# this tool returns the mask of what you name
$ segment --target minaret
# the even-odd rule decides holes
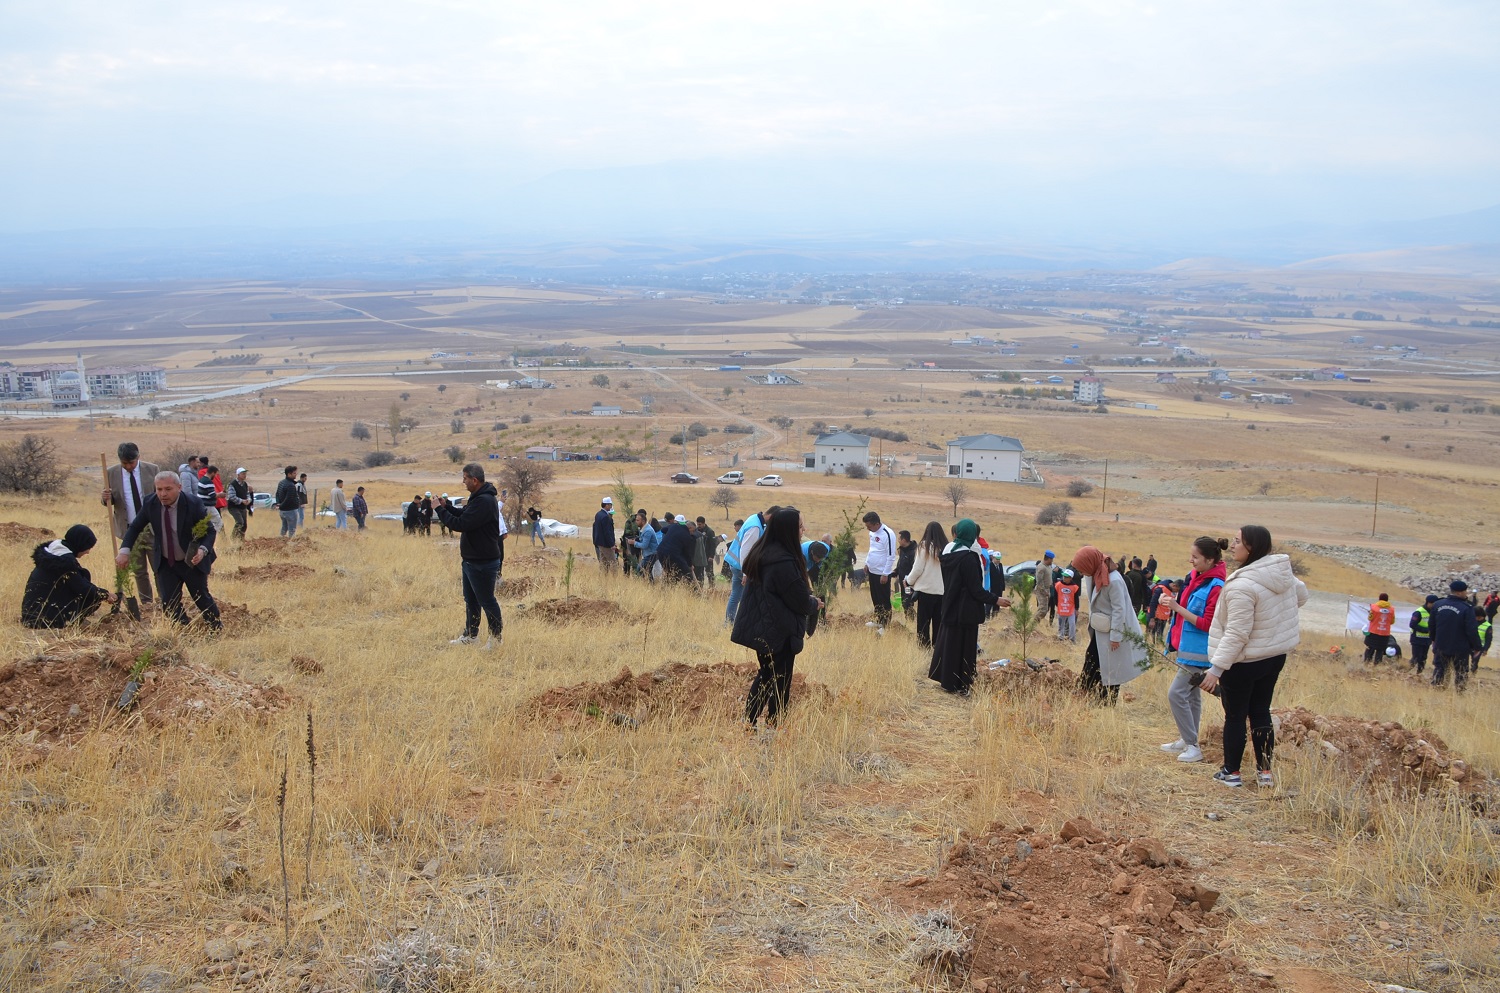
[[[77,372],[79,376],[80,404],[90,404],[90,395],[86,375],[84,363],[82,357],[81,352],[76,353],[77,361]]]

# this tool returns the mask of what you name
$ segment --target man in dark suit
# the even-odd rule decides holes
[[[218,607],[208,589],[208,578],[215,555],[213,547],[217,531],[210,525],[202,538],[195,538],[193,532],[198,522],[209,519],[206,510],[196,496],[183,490],[178,475],[170,471],[158,472],[154,482],[154,495],[145,498],[142,508],[125,532],[116,561],[117,566],[125,567],[134,543],[148,525],[158,537],[151,555],[157,578],[157,589],[163,611],[177,623],[184,625],[190,623],[182,605],[182,590],[185,585],[208,627],[216,631],[222,628]],[[196,541],[197,547],[189,558],[189,551]]]
[[[141,460],[138,446],[131,442],[122,442],[117,449],[119,462],[106,470],[107,485],[100,502],[111,509],[113,532],[117,539],[122,537],[143,506],[145,498],[151,495],[158,466]],[[141,603],[149,604],[153,600],[151,573],[148,564],[152,558],[153,531],[144,530],[138,540],[139,551],[134,572]]]

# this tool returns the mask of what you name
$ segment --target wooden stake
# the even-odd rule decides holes
[[[111,503],[105,507],[107,518],[107,532],[110,536],[112,555],[118,551],[118,545],[113,532],[113,511],[112,506],[116,496],[111,490]],[[109,489],[109,485],[107,465],[107,458],[104,452],[100,454],[101,470],[105,489]]]

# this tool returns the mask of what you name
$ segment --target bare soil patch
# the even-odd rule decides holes
[[[280,617],[273,608],[264,608],[257,612],[245,605],[219,600],[217,602],[220,612],[225,634],[238,636],[251,633],[276,623]],[[190,616],[194,616],[189,603],[184,605]]]
[[[519,577],[505,577],[498,592],[508,597],[523,598],[530,596],[537,590],[538,582],[534,577],[526,576]]]
[[[326,669],[320,661],[309,656],[295,655],[290,658],[290,666],[299,673],[306,675],[314,675],[323,673]]]
[[[527,612],[539,615],[549,620],[561,622],[596,621],[607,621],[620,619],[625,616],[621,608],[613,602],[579,597],[568,597],[544,600],[530,605]]]
[[[516,561],[527,564],[541,564],[556,565],[565,554],[561,549],[550,547],[532,550],[517,557]]]
[[[100,725],[132,726],[135,718],[151,727],[236,715],[254,717],[281,710],[293,701],[279,686],[254,684],[191,661],[168,638],[122,643],[88,638],[68,638],[53,643],[36,655],[0,665],[0,728],[33,741],[54,742],[70,740]],[[124,712],[117,708],[131,670],[148,651],[151,655],[133,704]]]
[[[257,566],[240,566],[236,574],[241,578],[259,581],[269,582],[299,579],[314,575],[315,569],[299,563],[290,562],[286,563],[269,563]]]
[[[1183,859],[1169,854],[1159,840],[1110,836],[1082,817],[1065,823],[1057,835],[1037,832],[1028,825],[1012,828],[993,825],[979,836],[956,842],[936,877],[917,877],[891,889],[892,901],[922,915],[920,931],[937,932],[935,938],[919,937],[913,951],[930,974],[949,973],[955,985],[964,976],[969,990],[985,993],[1025,989],[1162,990],[1172,993],[1224,993],[1275,989],[1271,982],[1250,973],[1244,963],[1222,953],[1229,916],[1214,909],[1218,893],[1199,884]],[[942,935],[942,916],[949,918],[948,935]]]
[[[588,682],[548,690],[532,699],[526,707],[529,713],[575,720],[592,719],[614,719],[622,723],[642,723],[661,716],[688,716],[715,719],[736,719],[742,714],[747,691],[757,668],[756,664],[723,662],[712,665],[674,662],[636,676],[627,666],[613,679],[606,682]],[[808,681],[802,674],[793,674],[791,700],[801,702],[811,697],[832,698],[825,685]]]
[[[1396,722],[1384,722],[1347,717],[1325,716],[1300,707],[1272,712],[1278,718],[1277,741],[1278,755],[1288,748],[1332,759],[1357,779],[1402,788],[1426,789],[1445,780],[1474,788],[1488,785],[1488,776],[1451,752],[1441,737],[1431,730],[1409,729]]]
[[[1069,694],[1084,698],[1089,697],[1081,687],[1079,674],[1053,660],[1011,660],[1007,667],[989,668],[982,665],[978,674],[980,686],[1014,695],[1042,692]]]
[[[297,536],[289,539],[278,537],[265,537],[247,538],[239,545],[242,551],[252,553],[287,555],[308,553],[315,549],[315,544],[309,537]]]
[[[30,526],[14,522],[0,522],[0,542],[9,543],[35,543],[54,538],[56,534],[49,529]]]

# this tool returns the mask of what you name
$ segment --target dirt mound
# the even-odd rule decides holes
[[[278,537],[258,537],[245,539],[239,547],[244,552],[265,554],[296,555],[304,554],[314,551],[317,545],[308,537],[298,536],[290,539]]]
[[[225,633],[231,635],[242,635],[255,632],[267,626],[277,623],[280,618],[273,608],[264,608],[258,612],[252,610],[248,606],[217,600]],[[191,618],[197,616],[189,602],[183,606]]]
[[[299,579],[314,575],[315,569],[299,563],[290,562],[286,563],[269,563],[257,566],[240,566],[237,571],[238,577],[258,581],[279,581]]]
[[[1278,723],[1276,735],[1277,758],[1296,757],[1296,753],[1330,758],[1356,778],[1375,784],[1388,784],[1399,789],[1423,789],[1445,780],[1460,784],[1467,789],[1488,787],[1488,776],[1451,753],[1444,741],[1434,732],[1408,729],[1395,722],[1381,722],[1347,717],[1325,716],[1300,707],[1272,712]]]
[[[323,673],[326,669],[321,662],[309,656],[299,655],[293,655],[290,660],[291,667],[296,671],[305,675],[314,675]]]
[[[543,600],[529,606],[528,613],[533,613],[552,621],[567,622],[590,621],[590,620],[607,621],[620,619],[626,616],[623,610],[614,602],[575,597]]]
[[[1250,974],[1243,963],[1217,950],[1225,938],[1226,915],[1212,911],[1219,894],[1197,883],[1181,858],[1172,857],[1157,840],[1111,837],[1082,818],[1067,822],[1057,836],[1036,832],[1029,826],[1009,829],[993,824],[984,834],[955,843],[936,878],[919,877],[893,889],[892,900],[921,914],[912,952],[929,972],[967,972],[969,989],[982,993],[1025,989],[1162,990],[1172,993],[1223,993],[1274,989],[1274,984]],[[945,929],[920,925],[946,914]],[[931,932],[946,930],[941,941]]]
[[[548,690],[528,702],[527,712],[539,715],[553,715],[577,719],[615,719],[617,723],[640,724],[654,717],[673,715],[735,720],[742,715],[747,691],[758,666],[752,663],[690,664],[675,662],[636,676],[627,666],[610,682],[580,684]],[[828,698],[830,692],[821,684],[808,682],[802,674],[793,674],[791,697],[794,706],[810,696]]]
[[[557,548],[549,547],[532,550],[516,557],[515,561],[520,563],[557,565],[566,552]]]
[[[539,583],[534,577],[526,576],[519,577],[505,577],[503,582],[500,586],[498,592],[506,597],[525,598],[536,592]]]
[[[231,714],[254,716],[281,710],[293,702],[287,693],[274,685],[259,686],[187,660],[170,639],[145,640],[128,644],[88,638],[74,638],[56,641],[34,656],[0,665],[0,729],[36,741],[54,742],[73,738],[90,729],[110,722],[120,725],[139,717],[148,727],[209,719]],[[134,705],[122,712],[117,707],[131,671],[145,658],[146,663]]]
[[[1010,660],[1006,666],[990,667],[980,664],[978,678],[981,687],[1011,693],[1056,692],[1087,697],[1082,689],[1079,674],[1053,660]]]
[[[827,616],[819,620],[818,625],[819,630],[830,630],[861,631],[869,629],[868,622],[874,618],[872,614],[863,614],[836,613]]]
[[[0,522],[0,542],[9,543],[23,543],[32,544],[56,537],[54,532],[48,529],[30,526],[14,522]]]

